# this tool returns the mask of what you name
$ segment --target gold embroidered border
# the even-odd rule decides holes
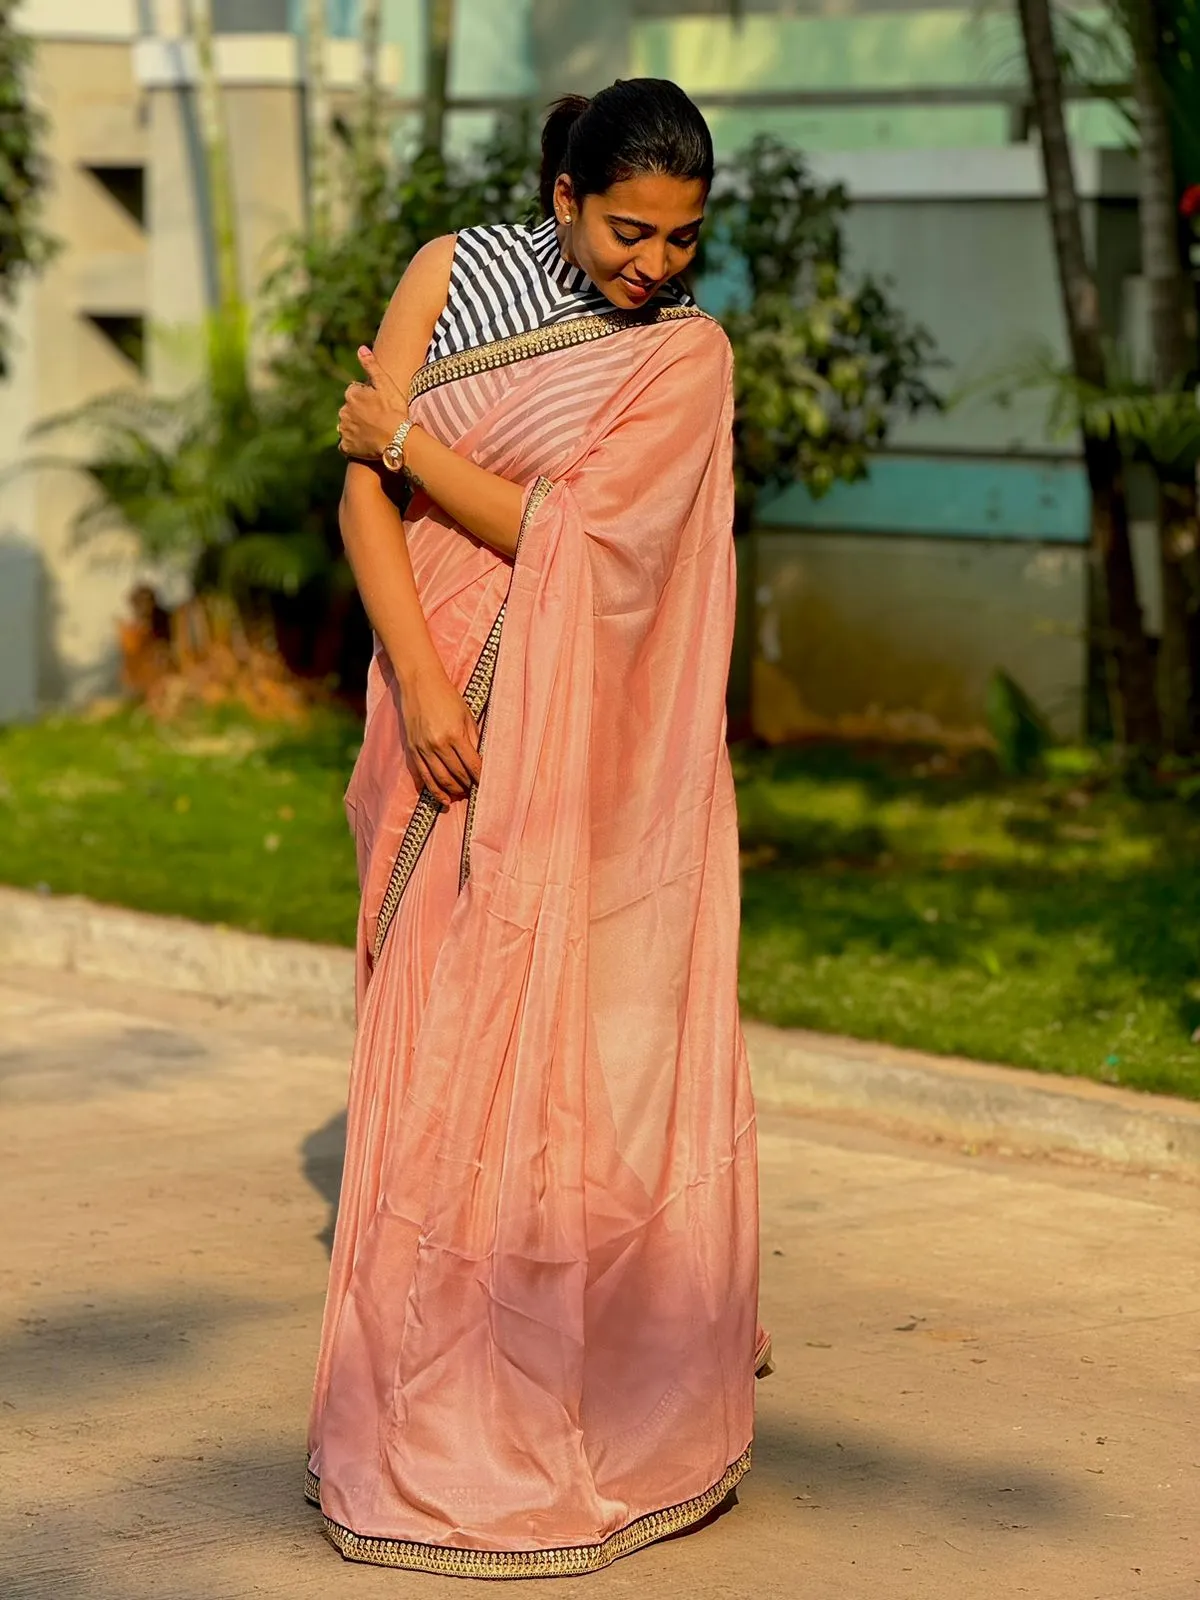
[[[695,306],[667,306],[655,308],[652,313],[616,310],[612,312],[585,315],[557,324],[542,327],[494,341],[438,359],[419,369],[412,381],[409,393],[410,402],[426,392],[443,384],[561,349],[607,337],[629,328],[708,315]]]
[[[541,475],[536,481],[529,495],[519,529],[513,557],[515,563],[527,530],[537,512],[553,488],[552,481]],[[471,789],[468,801],[460,862],[459,891],[464,888],[470,873],[470,845],[473,832],[479,785],[475,784]],[[493,632],[497,635],[497,650],[492,662],[492,673],[488,685],[489,696],[498,655],[499,631],[506,609],[507,601],[499,615]],[[486,709],[480,715],[480,735],[479,748],[482,753],[486,728]]]
[[[703,1519],[719,1507],[751,1466],[751,1449],[747,1448],[705,1492],[683,1503],[642,1516],[597,1544],[526,1551],[482,1551],[358,1535],[322,1514],[323,1531],[346,1560],[451,1576],[497,1579],[584,1575],[601,1569],[634,1550],[678,1532]],[[319,1481],[306,1470],[306,1495],[310,1477],[319,1491]]]
[[[374,962],[379,960],[387,933],[398,909],[401,899],[442,808],[428,788],[422,790],[404,834],[379,911],[372,951]],[[482,717],[491,690],[505,610],[502,604],[464,691],[464,699],[477,721]]]
[[[468,798],[460,860],[459,893],[466,886],[470,873],[470,848],[474,825],[479,785],[476,781],[472,786]],[[479,751],[482,756],[486,734],[487,716],[486,711],[480,723]]]
[[[521,522],[515,547],[513,559],[515,564],[528,529],[537,513],[548,496],[552,492],[554,485],[552,481],[544,476],[539,476],[531,490]]]

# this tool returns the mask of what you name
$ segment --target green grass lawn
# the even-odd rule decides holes
[[[871,760],[830,749],[737,754],[745,860],[742,994],[745,1010],[768,1020],[1200,1098],[1200,1047],[1189,1037],[1200,1022],[1200,811],[1175,799],[1136,800],[1089,774],[1087,757],[1062,752],[1045,781],[1005,782],[993,777],[940,776],[901,754]]]
[[[126,711],[101,719],[55,717],[35,725],[0,728],[0,882],[86,895],[97,900],[304,939],[353,943],[358,893],[354,857],[342,806],[342,793],[358,747],[360,729],[347,718],[325,713],[304,729],[256,723],[237,713],[199,715],[172,725],[158,725],[142,713]]]
[[[1059,754],[1047,779],[1019,782],[938,769],[938,758],[814,749],[736,752],[745,859],[742,994],[746,1012],[769,1020],[1200,1097],[1200,1046],[1189,1041],[1200,1022],[1200,809],[1174,798],[1140,802],[1101,782],[1085,757]],[[355,866],[340,799],[358,742],[358,724],[328,713],[304,731],[256,724],[236,714],[206,714],[168,727],[123,710],[106,718],[60,718],[0,731],[0,881],[307,939],[351,942],[356,910]]]

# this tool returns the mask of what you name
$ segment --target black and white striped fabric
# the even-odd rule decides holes
[[[505,224],[486,225],[464,229],[457,234],[446,307],[435,328],[425,363],[494,341],[579,316],[613,310],[612,304],[581,270],[562,258],[554,217],[533,227]],[[656,297],[659,304],[690,305],[692,300],[679,285],[668,282]]]

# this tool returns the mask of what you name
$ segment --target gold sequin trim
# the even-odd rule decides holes
[[[537,512],[553,488],[553,482],[543,476],[537,479],[530,493],[518,532],[513,558],[515,563],[527,530]],[[479,785],[473,784],[468,800],[460,862],[459,891],[464,888],[470,874],[470,848],[474,825]],[[479,748],[482,753],[487,721],[485,711],[480,717],[480,739]],[[497,657],[499,642],[498,629],[502,623],[506,608],[507,601],[500,613],[494,630],[497,634]],[[491,674],[494,680],[495,657]],[[490,695],[491,679],[487,687]]]
[[[540,508],[555,486],[551,480],[543,476],[539,476],[531,490],[521,522],[515,547],[513,559],[515,565],[527,531]]]
[[[450,1576],[498,1579],[583,1575],[601,1569],[634,1550],[678,1532],[708,1516],[720,1506],[751,1466],[751,1452],[748,1447],[709,1489],[684,1503],[642,1516],[597,1544],[526,1551],[483,1551],[359,1535],[323,1515],[323,1532],[347,1560]]]
[[[477,781],[472,785],[468,799],[460,860],[459,893],[464,889],[470,875],[470,848],[474,825],[479,785]],[[479,752],[482,756],[486,732],[487,719],[486,712],[480,724]]]
[[[304,1497],[310,1504],[319,1507],[320,1503],[320,1480],[313,1472],[310,1466],[306,1464],[304,1476]]]
[[[373,960],[378,963],[386,936],[417,863],[443,807],[426,787],[422,791],[404,834],[379,911],[372,949]],[[482,717],[491,690],[505,610],[502,604],[464,691],[464,699],[477,721]]]
[[[538,328],[443,357],[419,369],[412,381],[409,393],[410,401],[440,385],[554,351],[604,338],[629,328],[708,316],[695,306],[655,307],[651,313],[615,310],[610,313],[592,314],[570,319],[563,323]]]

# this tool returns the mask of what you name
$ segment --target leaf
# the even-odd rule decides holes
[[[222,555],[221,570],[223,583],[230,589],[258,589],[292,595],[329,571],[331,564],[330,552],[323,539],[309,531],[299,530],[292,533],[245,533],[226,548]]]

